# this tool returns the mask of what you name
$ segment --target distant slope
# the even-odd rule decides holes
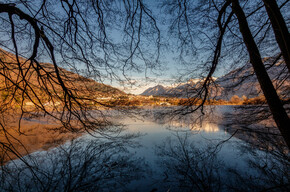
[[[25,79],[30,86],[38,92],[44,92],[45,85],[49,89],[55,89],[55,92],[61,91],[61,87],[58,80],[56,75],[54,66],[49,63],[40,63],[40,66],[38,66],[29,62],[25,62],[26,60],[25,58],[19,57],[22,71],[17,64],[15,55],[4,50],[0,49],[0,91],[2,91],[10,85],[16,85],[22,86],[22,72],[25,74]],[[76,93],[81,95],[88,94],[93,95],[96,97],[106,97],[116,95],[125,95],[126,93],[118,89],[108,85],[101,83],[99,83],[92,79],[87,78],[75,73],[66,70],[62,68],[58,68],[65,85],[72,91]]]
[[[224,76],[217,79],[216,82],[222,90],[220,95],[216,98],[224,99],[228,99],[235,95],[240,97],[245,96],[249,98],[256,97],[263,94],[261,90],[260,85],[257,79],[253,69],[250,63],[248,63],[242,67],[232,71]],[[275,65],[271,66],[274,61],[272,57],[263,59],[269,75],[272,81],[274,86],[281,97],[289,97],[290,85],[290,77],[284,61],[280,59]]]
[[[161,96],[166,95],[166,94],[168,90],[168,88],[165,88],[165,87],[161,85],[157,85],[157,86],[152,87],[145,90],[141,95],[148,96],[153,95],[157,96]]]
[[[192,91],[199,86],[200,86],[201,81],[200,80],[192,79],[185,83],[181,83],[175,86],[169,87],[165,87],[161,85],[158,85],[147,89],[140,95],[148,96],[152,95],[154,96],[158,96],[177,97],[184,98],[188,97],[188,93],[190,93],[190,91],[192,95]]]
[[[245,96],[251,98],[263,95],[261,91],[260,86],[255,75],[252,67],[250,63],[248,63],[242,67],[232,71],[221,77],[215,80],[215,85],[211,88],[210,92],[212,97],[219,99],[229,100],[232,96],[236,95],[240,97]],[[187,98],[195,95],[202,83],[202,80],[188,80],[190,81],[171,87],[165,87],[160,85],[146,89],[141,95],[145,95],[162,96],[172,97]],[[282,59],[273,66],[268,69],[269,76],[272,80],[274,85],[277,89],[280,96],[289,96],[290,86],[290,81],[288,72],[285,64]],[[265,58],[264,62],[266,66],[270,66],[273,62],[274,58]]]

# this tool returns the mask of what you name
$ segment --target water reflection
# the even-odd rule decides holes
[[[184,115],[173,112],[178,109],[173,107],[165,108],[161,108],[153,110],[149,110],[144,112],[144,118],[149,121],[153,121],[159,124],[163,124],[169,127],[178,128],[178,129],[183,128],[192,130],[194,132],[208,132],[206,133],[215,132],[220,132],[219,124],[223,121],[224,111],[229,111],[228,106],[223,106],[219,107],[213,106],[208,106],[204,108],[204,114],[199,111],[193,113]]]
[[[192,130],[202,129],[204,132],[216,132],[220,131],[220,130],[217,124],[207,123],[205,123],[205,124],[200,127],[201,126],[196,126],[196,125],[190,128]]]
[[[263,191],[290,191],[290,181],[289,172],[290,163],[289,152],[276,146],[275,150],[262,150],[248,143],[246,139],[241,140],[224,131],[223,127],[218,123],[222,120],[218,117],[200,122],[193,121],[194,116],[185,116],[174,119],[158,119],[148,116],[144,119],[123,118],[117,121],[127,125],[126,130],[119,131],[116,137],[106,137],[102,135],[96,138],[89,135],[76,139],[61,146],[48,151],[37,152],[25,157],[21,160],[14,160],[2,167],[0,187],[3,191]],[[244,137],[251,137],[251,135],[244,135]],[[274,139],[272,143],[277,143]]]
[[[191,132],[184,132],[174,131],[171,137],[166,138],[161,144],[156,146],[156,153],[158,157],[158,163],[163,172],[163,182],[168,184],[164,184],[161,187],[167,186],[167,190],[174,191],[289,191],[290,187],[289,166],[289,157],[287,153],[280,157],[273,155],[273,154],[252,149],[242,153],[240,152],[235,161],[238,163],[246,163],[244,167],[236,165],[233,166],[223,158],[223,153],[220,153],[220,150],[216,150],[217,145],[205,145],[201,147],[199,144],[192,139],[193,135]]]
[[[51,150],[47,152],[38,152],[26,157],[22,160],[16,160],[3,166],[1,172],[1,181],[0,185],[1,191],[76,191],[126,191],[126,184],[133,180],[141,178],[143,174],[147,172],[147,169],[143,159],[129,152],[123,140],[116,140],[112,141],[101,139],[84,138],[69,142],[62,146]]]
[[[158,163],[162,168],[164,177],[163,181],[167,183],[168,187],[168,190],[177,191],[219,191],[224,188],[221,181],[221,173],[223,168],[221,165],[221,161],[217,159],[216,153],[212,152],[211,154],[212,149],[209,147],[200,147],[191,141],[190,137],[191,133],[187,132],[183,133],[176,132],[175,136],[169,137],[165,139],[161,145],[156,146],[156,153],[159,157]]]
[[[171,121],[167,123],[168,126],[173,127],[177,127],[178,129],[183,128],[188,128],[192,131],[201,131],[209,133],[212,132],[216,132],[220,131],[219,126],[216,124],[204,121],[205,122],[198,123],[194,123],[177,121],[175,120],[176,121]]]

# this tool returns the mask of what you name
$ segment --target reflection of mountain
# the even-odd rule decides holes
[[[182,127],[186,128],[190,128],[190,130],[194,132],[195,131],[199,132],[199,131],[211,133],[209,132],[218,132],[220,130],[218,126],[218,124],[211,123],[206,121],[201,124],[202,123],[196,123],[183,121],[179,120],[180,121],[175,120],[174,121],[168,122],[168,125],[175,127],[178,129],[180,129]]]
[[[218,132],[220,130],[217,124],[209,123],[204,123],[201,127],[199,126],[190,128],[193,130],[197,129],[201,129],[205,132],[210,132],[208,133],[213,132]]]
[[[204,114],[202,114],[199,110],[194,113],[185,114],[175,113],[181,108],[172,106],[170,107],[166,107],[155,109],[151,111],[143,111],[145,119],[153,122],[158,124],[162,124],[168,126],[172,130],[178,130],[183,129],[190,130],[193,132],[205,132],[210,133],[222,131],[219,126],[223,120],[223,116],[224,112],[230,112],[232,108],[229,106],[205,106],[203,110]]]
[[[250,63],[248,63],[242,67],[232,71],[221,77],[216,79],[214,84],[210,90],[211,96],[219,99],[223,99],[228,100],[234,95],[241,97],[244,95],[249,98],[255,97],[261,94],[261,90],[258,82]],[[161,96],[176,97],[185,98],[195,96],[195,93],[198,91],[202,84],[202,80],[189,80],[188,82],[180,84],[176,86],[170,87],[164,87],[160,85],[150,88],[144,91],[141,95],[148,95]],[[289,75],[285,64],[282,60],[278,61],[275,65],[271,66],[273,62],[274,58],[265,58],[264,61],[266,67],[272,66],[268,70],[269,75],[272,80],[275,87],[278,88],[278,93],[281,95],[289,95],[289,88],[290,82]]]

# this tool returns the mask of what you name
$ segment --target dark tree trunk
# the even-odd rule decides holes
[[[276,0],[263,0],[266,10],[272,25],[273,31],[274,31],[276,40],[279,46],[287,66],[289,73],[290,71],[290,38],[288,29],[283,17],[277,4]]]
[[[234,13],[237,17],[239,24],[240,31],[243,37],[244,42],[246,46],[250,57],[250,61],[253,67],[258,80],[262,90],[264,94],[270,109],[274,119],[289,149],[290,149],[290,121],[288,116],[275,89],[262,61],[260,53],[250,30],[244,13],[242,9],[239,4],[239,0],[232,0],[232,8]]]

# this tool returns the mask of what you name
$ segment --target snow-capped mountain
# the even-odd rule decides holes
[[[167,94],[167,91],[171,88],[167,88],[161,85],[156,85],[158,86],[151,87],[145,90],[141,95],[146,95],[148,96],[153,95],[158,96],[162,96]]]
[[[228,99],[235,95],[240,97],[245,96],[249,98],[256,97],[263,94],[261,90],[260,85],[257,79],[253,69],[250,63],[248,63],[242,67],[232,71],[216,80],[215,83],[219,85],[222,90],[220,95],[217,97],[223,99]],[[281,97],[289,97],[290,85],[290,77],[286,66],[284,60],[279,60],[276,64],[272,65],[275,59],[270,57],[271,58],[264,58],[264,63],[267,69],[269,76],[272,81],[274,86]]]
[[[171,86],[166,86],[158,85],[147,89],[140,95],[144,95],[149,96],[151,95],[156,96],[160,96],[175,97],[186,98],[190,96],[188,95],[194,94],[200,85],[201,85],[202,81],[200,80],[194,79],[192,79],[188,81],[187,82],[178,84]]]
[[[245,96],[249,98],[256,97],[260,95],[263,95],[258,81],[254,73],[254,71],[250,63],[248,63],[240,68],[234,70],[221,77],[214,80],[209,89],[210,97],[212,98],[228,100],[235,95],[241,97]],[[200,90],[203,80],[194,79],[177,85],[176,86],[166,87],[159,85],[150,88],[144,91],[141,95],[165,96],[172,97],[178,97],[182,98],[195,97],[196,93]],[[271,58],[264,58],[264,62],[267,69],[268,67],[268,73],[273,82],[274,85],[277,90],[279,95],[289,97],[290,89],[290,79],[289,75],[288,70],[283,60],[280,60],[273,65],[275,59],[270,57]]]

